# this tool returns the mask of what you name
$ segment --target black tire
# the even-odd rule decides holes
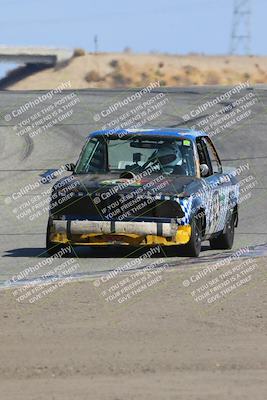
[[[231,210],[228,215],[226,223],[223,231],[217,236],[213,239],[210,240],[210,245],[211,249],[231,249],[233,246],[234,238],[235,222],[236,216],[234,210]]]
[[[53,256],[61,250],[67,247],[67,245],[63,244],[58,244],[51,241],[50,240],[50,229],[51,223],[49,219],[47,226],[46,241],[46,251],[48,255],[52,257]]]
[[[201,216],[196,215],[192,220],[191,225],[191,236],[190,240],[187,244],[183,245],[182,246],[182,255],[188,257],[198,257],[200,253],[201,249],[201,245],[203,233],[202,231],[203,227],[202,226],[202,220]]]

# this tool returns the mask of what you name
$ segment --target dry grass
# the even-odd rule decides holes
[[[81,48],[76,48],[75,50],[74,48],[73,57],[78,57],[85,56],[86,54],[85,50]]]
[[[267,83],[267,57],[255,57],[187,55],[187,56],[155,54],[113,53],[86,54],[81,49],[76,49],[75,56],[62,69],[50,68],[32,75],[10,86],[9,89],[49,89],[59,85],[62,81],[70,80],[73,88],[99,88],[136,87],[144,86],[154,81],[160,81],[162,86],[221,85],[231,85],[248,80],[252,84]]]

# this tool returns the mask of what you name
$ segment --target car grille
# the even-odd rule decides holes
[[[94,197],[93,196],[85,195],[81,197],[75,196],[51,207],[51,211],[54,219],[70,219],[113,220],[131,220],[135,219],[150,220],[156,219],[155,220],[179,218],[183,218],[184,214],[178,202],[174,200],[161,200],[151,197],[136,197],[130,200],[125,200],[122,194],[116,194],[105,200],[100,199],[99,195]]]

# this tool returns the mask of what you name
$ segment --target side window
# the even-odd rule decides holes
[[[88,142],[84,156],[84,160],[82,160],[82,168],[86,170],[88,172],[94,172],[105,169],[105,143],[103,140],[94,138]]]
[[[197,139],[197,147],[199,159],[200,164],[206,164],[209,168],[209,172],[210,170],[209,177],[213,173],[211,161],[209,155],[207,148],[207,145],[203,137]]]
[[[220,173],[222,173],[222,170],[221,163],[211,142],[209,138],[203,138],[203,139],[205,142],[206,146],[209,156],[212,167],[213,174]]]

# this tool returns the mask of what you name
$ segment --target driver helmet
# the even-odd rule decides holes
[[[182,154],[179,147],[178,143],[167,143],[163,145],[156,151],[155,158],[158,158],[159,163],[169,172],[172,173],[175,166],[183,164],[182,163]]]

